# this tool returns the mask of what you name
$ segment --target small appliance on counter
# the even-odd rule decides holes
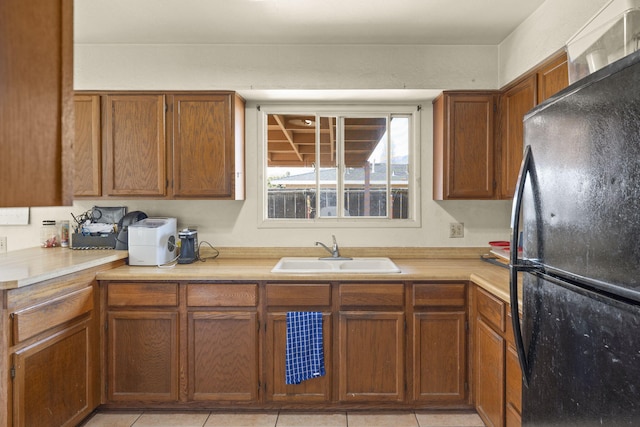
[[[128,237],[129,265],[144,266],[160,266],[171,262],[175,260],[177,222],[176,218],[145,218],[128,226]]]
[[[120,250],[128,250],[128,236],[129,226],[148,217],[144,212],[140,211],[132,211],[123,216],[118,222],[118,234],[115,240],[115,249]]]
[[[178,236],[180,240],[180,249],[178,261],[179,264],[188,264],[193,262],[197,260],[199,255],[198,252],[198,247],[197,230],[193,229],[186,228],[178,232]]]

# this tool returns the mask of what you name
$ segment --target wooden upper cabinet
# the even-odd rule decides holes
[[[189,197],[232,199],[244,199],[244,182],[243,127],[235,128],[236,119],[242,119],[244,115],[243,102],[231,92],[222,94],[181,94],[172,96],[173,120],[173,195],[178,198]]]
[[[523,116],[536,105],[569,85],[566,53],[561,51],[500,91],[446,91],[433,101],[434,124],[433,200],[460,199],[512,199],[522,158],[524,137],[523,132]]]
[[[120,94],[116,95],[107,95],[105,99],[105,141],[106,147],[105,168],[106,196],[148,196],[165,197],[167,184],[166,167],[165,96],[160,94]]]
[[[525,79],[506,89],[501,96],[500,107],[501,158],[500,167],[501,174],[500,178],[500,194],[502,199],[508,199],[513,197],[523,156],[523,116],[536,105],[536,75],[531,75]]]
[[[525,114],[534,107],[564,88],[568,86],[568,77],[567,58],[565,52],[555,55],[517,81],[503,89],[500,102],[500,156],[500,199],[509,199],[513,197],[522,160],[524,145],[523,122]]]
[[[78,95],[74,96],[75,127],[74,160],[74,196],[101,196],[101,177],[102,153],[101,136],[100,95]]]
[[[565,52],[563,51],[542,64],[536,72],[537,80],[537,102],[540,103],[569,85],[567,56]]]
[[[244,150],[244,100],[232,91],[210,92],[106,92],[92,93],[78,92],[75,97],[76,124],[75,153],[75,197],[176,199],[200,199],[243,200],[245,195]]]
[[[0,196],[0,207],[71,205],[73,200],[73,158],[71,154],[73,137],[73,0],[2,0],[0,4],[0,139],[0,181],[4,184]]]
[[[495,185],[494,160],[495,156],[494,139],[494,117],[497,100],[497,92],[493,91],[469,92],[457,92],[447,91],[434,100],[433,106],[434,116],[434,165],[433,198],[437,200],[458,199],[491,199],[495,197]]]

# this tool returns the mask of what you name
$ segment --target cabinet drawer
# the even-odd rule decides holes
[[[344,284],[340,286],[340,306],[346,306],[359,307],[368,306],[391,307],[402,307],[404,304],[404,284]]]
[[[13,313],[13,334],[14,344],[23,341],[36,335],[44,331],[55,327],[89,312],[93,309],[93,288],[89,287],[59,297],[41,304],[24,309]]]
[[[505,303],[494,296],[479,288],[478,287],[477,300],[477,309],[479,314],[485,318],[488,323],[501,332],[505,332]]]
[[[464,307],[466,299],[466,286],[464,283],[444,284],[437,284],[415,284],[413,288],[413,305],[417,307]]]
[[[107,286],[107,302],[109,306],[165,306],[176,307],[178,304],[178,283],[146,283],[142,282],[122,283],[109,283]]]
[[[268,284],[266,287],[266,297],[268,306],[327,306],[331,304],[331,288],[330,284]]]
[[[223,306],[244,307],[255,307],[258,301],[257,284],[189,284],[187,287],[187,306],[212,306],[219,307]]]

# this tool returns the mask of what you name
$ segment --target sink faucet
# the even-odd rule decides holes
[[[331,249],[321,242],[317,241],[315,243],[316,246],[322,246],[325,250],[331,254],[331,258],[334,259],[350,259],[348,258],[341,257],[340,252],[339,254],[339,249],[335,235],[333,235],[332,234],[333,244]]]

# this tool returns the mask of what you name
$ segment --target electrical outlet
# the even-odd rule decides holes
[[[0,236],[0,253],[6,253],[7,251],[7,237],[5,236]]]
[[[464,223],[450,223],[449,233],[449,237],[452,238],[460,238],[464,237]]]

